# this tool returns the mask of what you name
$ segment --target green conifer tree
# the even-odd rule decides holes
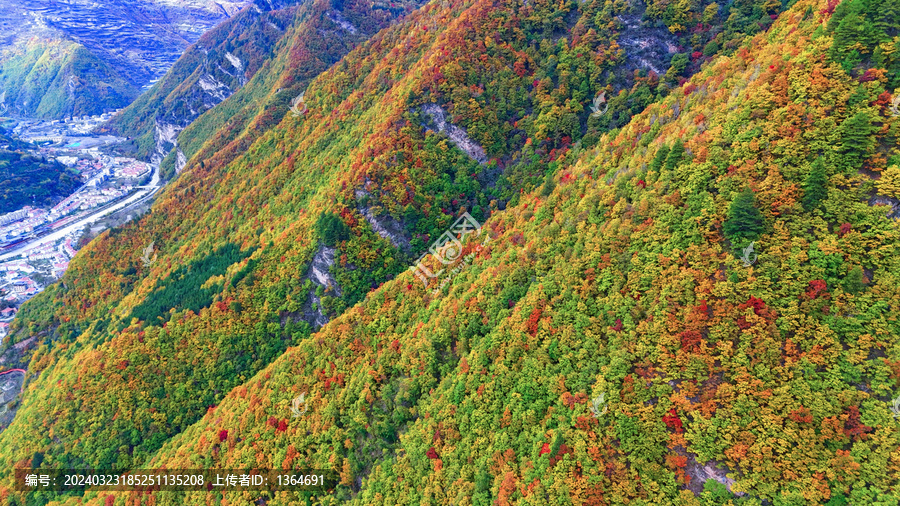
[[[339,242],[349,239],[350,234],[350,230],[340,217],[332,213],[324,213],[317,219],[317,228],[326,246],[333,247]]]
[[[840,129],[842,136],[840,151],[844,154],[842,162],[843,169],[855,172],[860,166],[874,143],[873,133],[875,129],[872,123],[872,119],[866,111],[860,111],[847,119],[841,124]]]
[[[667,146],[663,145],[663,146],[659,148],[654,158],[649,165],[649,170],[659,172],[663,166],[664,162],[665,162],[670,150]]]
[[[827,190],[828,178],[824,163],[818,158],[812,165],[812,168],[803,185],[804,190],[804,194],[802,202],[803,208],[808,211],[818,208],[821,203],[827,196]]]
[[[764,228],[763,218],[760,212],[756,207],[756,200],[753,191],[748,188],[737,195],[730,205],[723,229],[726,236],[735,247],[742,247],[748,242],[756,240]]]
[[[848,293],[857,294],[863,291],[866,286],[866,278],[862,267],[858,265],[850,270],[844,281],[844,288]]]
[[[548,173],[545,177],[541,191],[541,195],[545,197],[549,196],[554,190],[556,185],[552,173]]]
[[[684,145],[681,139],[677,139],[673,145],[667,156],[665,160],[665,168],[668,170],[673,170],[682,159],[685,153]]]

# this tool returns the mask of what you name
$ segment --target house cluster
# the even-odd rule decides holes
[[[127,179],[137,179],[148,175],[152,168],[150,164],[138,161],[132,158],[122,157],[112,157],[92,152],[88,153],[94,158],[81,158],[65,155],[56,157],[57,160],[78,172],[88,186],[98,186],[114,178]],[[52,150],[45,148],[46,154],[51,156]]]
[[[14,262],[5,262],[0,265],[0,289],[3,293],[2,298],[6,301],[14,303],[17,302],[23,302],[40,291],[40,286],[28,275],[38,270],[26,261],[16,261]]]
[[[7,336],[10,323],[14,318],[18,311],[18,309],[14,307],[7,307],[0,311],[0,341]]]
[[[48,213],[45,209],[27,207],[15,212],[0,217],[0,247],[37,233],[58,220],[71,214],[104,205],[127,195],[134,189],[132,185],[122,185],[118,188],[86,188],[71,195],[52,208]]]
[[[151,170],[150,164],[140,162],[130,158],[115,157],[115,161],[116,177],[136,179],[143,177],[149,174]]]
[[[0,217],[0,226],[15,222],[23,219],[27,217],[29,212],[31,211],[31,207],[27,206],[22,209],[5,214]]]
[[[50,212],[47,216],[48,221],[54,221],[73,212],[90,209],[107,203],[128,194],[134,188],[129,185],[123,185],[119,188],[87,188],[68,197],[52,208]]]
[[[42,244],[37,247],[30,250],[26,253],[26,258],[28,262],[33,262],[45,261],[49,263],[51,267],[51,273],[54,278],[60,278],[65,271],[71,258],[75,256],[76,250],[74,247],[74,238],[70,235],[55,244],[51,243]]]
[[[32,208],[27,206],[22,209],[3,216],[0,220],[0,242],[4,243],[8,243],[27,236],[35,232],[35,229],[48,222],[48,214],[46,210],[38,208]]]
[[[76,241],[82,230],[78,229],[56,241],[39,245],[25,252],[22,258],[0,262],[0,299],[10,303],[18,305],[32,297],[44,288],[34,278],[37,274],[56,279],[62,276],[76,252]],[[3,323],[12,320],[17,310],[13,307],[0,310],[0,327],[4,327]]]
[[[27,207],[0,217],[0,247],[26,237],[67,216],[104,205],[127,195],[134,189],[133,184],[122,183],[122,179],[134,181],[149,174],[152,169],[151,165],[131,158],[99,155],[95,158],[83,158],[75,160],[70,166],[79,171],[86,182],[81,188],[48,211]]]
[[[87,182],[91,180],[96,176],[103,172],[105,167],[103,161],[99,158],[82,158],[66,156],[58,156],[57,160],[72,168],[79,173],[83,181]]]
[[[117,111],[95,116],[75,116],[59,120],[47,121],[36,120],[30,121],[22,121],[14,131],[18,136],[27,132],[33,132],[27,140],[35,142],[63,142],[68,135],[88,135],[111,118]]]

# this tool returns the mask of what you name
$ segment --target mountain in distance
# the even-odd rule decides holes
[[[0,110],[9,115],[43,118],[59,118],[100,114],[106,111],[122,108],[130,103],[138,93],[138,88],[131,84],[107,64],[98,59],[82,45],[68,41],[48,39],[33,39],[14,49],[9,49],[0,57],[2,69],[0,73]]]
[[[251,2],[215,2],[204,0],[132,0],[109,2],[9,0],[0,14],[0,107],[9,115],[56,119],[72,116],[93,115],[126,106],[136,98],[141,90],[168,70],[186,48],[210,28],[233,15]]]
[[[182,56],[159,82],[109,122],[107,130],[133,139],[122,149],[144,159],[164,160],[164,173],[169,177],[180,171],[206,140],[218,131],[242,131],[248,122],[264,110],[271,109],[273,102],[280,104],[299,95],[307,82],[333,64],[358,44],[419,5],[414,2],[396,2],[391,7],[364,2],[320,2],[284,2],[274,9],[248,8],[207,33]],[[286,51],[288,43],[295,60],[283,69],[272,71],[275,53]],[[233,95],[250,81],[252,86],[209,114],[204,114]]]
[[[270,86],[307,57],[295,37],[286,40],[245,86],[194,122],[201,144],[144,217],[97,237],[75,257],[63,279],[22,307],[5,345],[7,363],[27,363],[28,379],[15,420],[0,435],[0,494],[10,504],[27,504],[12,483],[11,468],[217,468],[321,469],[337,475],[339,484],[326,494],[277,492],[152,493],[155,504],[259,503],[263,504],[547,504],[563,498],[575,504],[872,504],[893,502],[900,435],[890,404],[900,386],[897,312],[900,229],[890,206],[900,195],[896,97],[897,2],[799,0],[787,6],[764,2],[678,4],[475,0],[430,3],[380,31],[301,88],[279,96]],[[112,504],[148,499],[135,492],[89,491],[76,497],[31,493],[31,503]],[[465,211],[477,223],[457,245],[444,235]],[[452,248],[433,248],[415,273],[409,269],[442,236]],[[149,243],[158,246],[158,260],[147,266],[140,257]],[[233,109],[243,113],[236,123],[211,119]],[[295,418],[290,407],[302,394],[307,410]]]

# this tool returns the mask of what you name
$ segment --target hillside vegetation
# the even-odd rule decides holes
[[[55,160],[48,160],[42,156],[34,154],[35,146],[10,137],[4,129],[0,127],[0,214],[15,211],[27,205],[36,207],[54,205],[74,191],[81,184],[79,176]]]
[[[138,157],[163,159],[163,174],[169,179],[213,137],[213,147],[233,139],[236,132],[244,131],[258,114],[276,109],[279,119],[287,110],[283,105],[300,94],[310,80],[336,62],[354,47],[420,4],[413,2],[399,2],[391,9],[379,8],[367,1],[351,1],[335,3],[320,0],[312,2],[285,1],[268,11],[248,8],[207,33],[180,58],[169,72],[146,93],[109,122],[106,129],[131,138],[129,146]],[[280,55],[281,63],[274,61]]]
[[[8,114],[47,119],[100,114],[104,112],[124,107],[137,97],[139,91],[111,67],[96,57],[83,46],[75,42],[47,39],[32,39],[22,46],[0,52],[0,108]]]
[[[63,279],[21,308],[9,344],[37,336],[22,402],[13,424],[0,434],[1,496],[11,505],[27,502],[12,486],[10,468],[136,467],[330,469],[340,474],[342,484],[324,497],[263,493],[134,494],[90,491],[78,499],[31,493],[28,504],[244,504],[338,504],[895,504],[900,471],[900,427],[889,406],[900,388],[898,222],[890,217],[900,189],[897,116],[892,106],[898,38],[896,2],[799,0],[786,8],[770,3],[632,5],[613,3],[476,1],[429,3],[358,47],[306,86],[302,114],[263,111],[244,129],[217,134],[162,193],[149,215],[95,239],[77,255]],[[425,285],[408,267],[465,211],[484,226],[465,240],[453,273]],[[655,57],[628,49],[629,25],[635,16],[643,39],[675,46],[662,72],[639,66]],[[298,56],[281,50],[268,68],[284,72]],[[159,246],[159,260],[145,267],[139,254],[150,241]],[[310,411],[292,418],[290,402],[303,392]],[[443,265],[431,254],[423,261],[434,272]]]

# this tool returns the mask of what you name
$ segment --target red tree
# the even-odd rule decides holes
[[[807,291],[805,292],[807,297],[812,300],[817,298],[825,294],[827,295],[827,284],[824,280],[818,279],[809,282]]]
[[[865,434],[872,431],[872,427],[866,426],[861,422],[859,410],[857,406],[852,406],[848,408],[847,412],[849,416],[847,421],[845,422],[844,433],[854,441],[865,438]]]
[[[681,333],[680,335],[681,347],[683,351],[692,352],[696,352],[700,350],[700,344],[702,340],[702,336],[698,331],[689,330]]]
[[[849,223],[843,223],[840,228],[839,233],[838,232],[839,237],[842,237],[848,233],[852,230],[852,225]]]
[[[679,434],[683,432],[683,424],[675,408],[671,408],[667,414],[663,416],[663,420],[667,427],[675,430],[675,432]]]

